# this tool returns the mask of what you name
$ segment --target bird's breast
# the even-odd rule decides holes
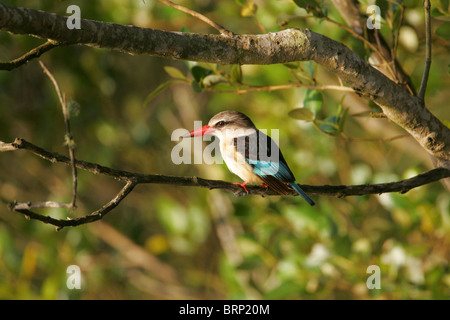
[[[237,151],[236,147],[233,144],[220,141],[220,149],[222,156],[229,170],[233,173],[240,177],[241,179],[250,183],[261,183],[262,181],[253,171],[252,165],[248,164],[243,154]]]

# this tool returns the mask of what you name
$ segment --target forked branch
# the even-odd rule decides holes
[[[256,195],[265,196],[272,196],[279,195],[274,191],[258,185],[247,186],[248,194],[239,186],[232,183],[218,180],[210,180],[197,177],[188,177],[153,174],[144,174],[125,171],[102,166],[98,164],[74,159],[76,168],[96,174],[100,174],[112,177],[126,183],[121,191],[109,202],[101,208],[86,216],[74,219],[56,219],[39,214],[30,210],[38,206],[32,203],[22,202],[23,203],[14,202],[9,205],[10,209],[20,213],[31,219],[35,219],[55,226],[59,229],[68,226],[77,226],[99,220],[114,208],[139,184],[161,184],[196,187],[211,189],[219,189],[230,192],[238,196]],[[450,170],[445,168],[437,168],[411,178],[395,182],[376,184],[327,186],[320,186],[302,185],[302,189],[309,194],[343,197],[355,195],[380,194],[391,192],[405,193],[414,188],[450,177]],[[18,138],[12,143],[0,142],[0,151],[11,151],[23,149],[54,163],[58,162],[70,165],[72,159],[61,154],[45,150],[23,139]],[[296,195],[294,191],[289,195]]]

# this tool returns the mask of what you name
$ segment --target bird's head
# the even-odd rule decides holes
[[[224,111],[217,114],[211,118],[208,124],[189,133],[182,137],[190,137],[201,136],[210,134],[215,136],[221,139],[225,135],[232,138],[244,135],[247,135],[254,132],[256,128],[252,121],[244,114],[240,112],[234,111]]]

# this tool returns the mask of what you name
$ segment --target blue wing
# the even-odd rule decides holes
[[[279,148],[272,139],[260,131],[257,131],[251,135],[235,138],[234,143],[240,153],[245,154],[246,161],[252,166],[254,174],[257,174],[266,185],[271,188],[282,194],[287,194],[291,191],[288,185],[303,197],[311,206],[315,204],[295,182],[295,178],[292,172],[288,166]]]
[[[248,163],[253,167],[253,171],[256,175],[260,176],[272,176],[280,180],[288,182],[290,181],[294,181],[295,179],[286,163],[281,162],[277,161],[273,161],[255,160],[247,158]]]

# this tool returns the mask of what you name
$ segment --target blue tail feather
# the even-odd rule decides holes
[[[312,206],[316,205],[315,204],[314,201],[310,199],[306,193],[294,182],[290,182],[289,184],[297,193],[303,197],[306,202],[307,202]]]

